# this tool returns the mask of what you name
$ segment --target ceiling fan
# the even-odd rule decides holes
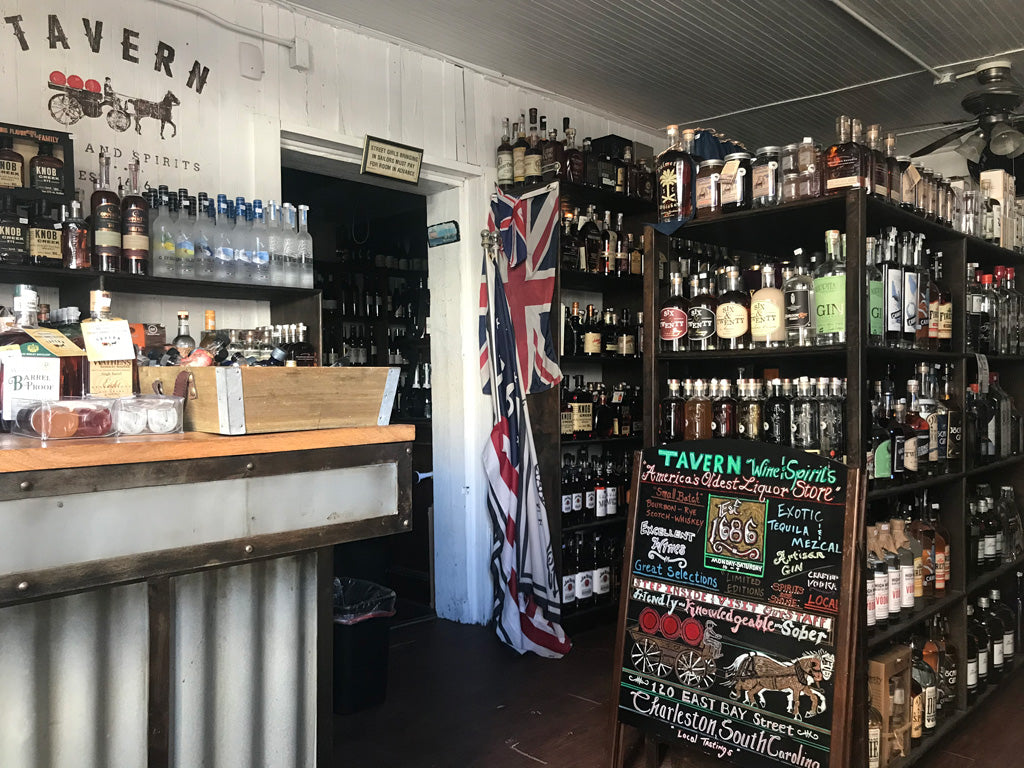
[[[951,143],[965,134],[972,134],[955,149],[970,161],[976,163],[987,146],[992,154],[1014,158],[1024,153],[1024,135],[1018,127],[1024,127],[1024,114],[1016,112],[1024,101],[1024,87],[1012,76],[1010,60],[997,60],[984,63],[971,72],[960,75],[955,79],[974,76],[980,86],[966,95],[961,101],[962,108],[968,113],[975,116],[974,120],[946,121],[932,126],[957,126],[952,132],[912,153],[912,158],[927,155]]]

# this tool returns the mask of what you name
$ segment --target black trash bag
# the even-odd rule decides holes
[[[333,619],[336,624],[351,625],[373,618],[394,616],[395,612],[396,593],[391,589],[369,581],[346,577],[340,578],[335,577],[333,585]]]

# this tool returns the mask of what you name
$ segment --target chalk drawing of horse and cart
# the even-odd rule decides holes
[[[160,121],[160,138],[164,138],[164,127],[169,124],[176,134],[176,126],[172,119],[172,111],[180,102],[170,90],[159,103],[140,98],[127,96],[113,91],[108,77],[102,86],[94,79],[84,80],[76,75],[66,77],[60,70],[50,73],[48,87],[58,92],[49,98],[47,106],[52,117],[62,125],[71,126],[84,117],[94,118],[105,117],[108,126],[118,132],[125,132],[134,123],[136,132],[141,134],[141,120],[148,117]]]

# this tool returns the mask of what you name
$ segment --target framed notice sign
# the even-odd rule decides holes
[[[364,142],[364,148],[361,163],[360,173],[388,178],[412,184],[418,184],[423,154],[423,149],[385,140],[367,135]]]
[[[751,441],[716,440],[679,443],[644,450],[636,461],[625,559],[615,675],[616,754],[623,724],[633,725],[660,742],[685,746],[745,767],[781,765],[822,768],[830,765],[837,684],[847,674],[846,640],[840,628],[840,610],[850,611],[843,590],[844,543],[848,522],[848,467],[812,454]]]

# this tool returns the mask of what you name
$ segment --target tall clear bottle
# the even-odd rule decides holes
[[[175,223],[171,220],[168,202],[165,200],[161,200],[156,218],[153,223],[151,234],[151,245],[152,275],[159,277],[174,277],[177,273],[177,262],[175,252]]]
[[[784,291],[777,286],[775,279],[776,271],[773,264],[769,264],[762,270],[763,286],[752,294],[750,302],[750,324],[751,346],[758,348],[771,348],[784,346],[788,336],[786,322],[786,306]]]
[[[180,199],[181,209],[175,227],[175,258],[178,278],[192,279],[195,275],[195,257],[194,234],[196,223],[194,198],[187,197]]]
[[[213,280],[216,263],[214,255],[214,245],[216,240],[215,221],[215,203],[211,200],[206,200],[203,206],[197,206],[197,214],[193,237],[194,242],[195,278],[203,280]]]
[[[281,229],[281,208],[275,200],[269,200],[266,209],[267,241],[269,260],[269,271],[268,280],[271,285],[279,286],[284,284],[284,267],[283,240]]]
[[[216,200],[216,223],[213,236],[214,274],[214,279],[233,282],[236,274],[232,238],[232,230],[230,222],[229,203],[225,194],[218,194]]]
[[[252,253],[252,273],[253,282],[266,285],[270,282],[270,261],[269,234],[264,217],[264,210],[262,200],[254,199],[252,205],[253,216],[252,233],[253,248]]]
[[[314,254],[312,237],[308,231],[308,219],[309,205],[299,204],[298,209],[298,231],[296,236],[297,246],[297,254],[299,266],[299,286],[305,288],[313,288],[314,282]]]
[[[794,252],[795,273],[783,283],[783,299],[785,311],[786,346],[812,346],[815,339],[814,316],[814,307],[811,300],[813,293],[813,277],[809,273],[807,256],[801,248]]]
[[[826,234],[826,259],[816,270],[813,282],[815,297],[816,343],[822,345],[831,345],[846,343],[846,275],[845,256],[841,234],[836,230],[828,230]]]

